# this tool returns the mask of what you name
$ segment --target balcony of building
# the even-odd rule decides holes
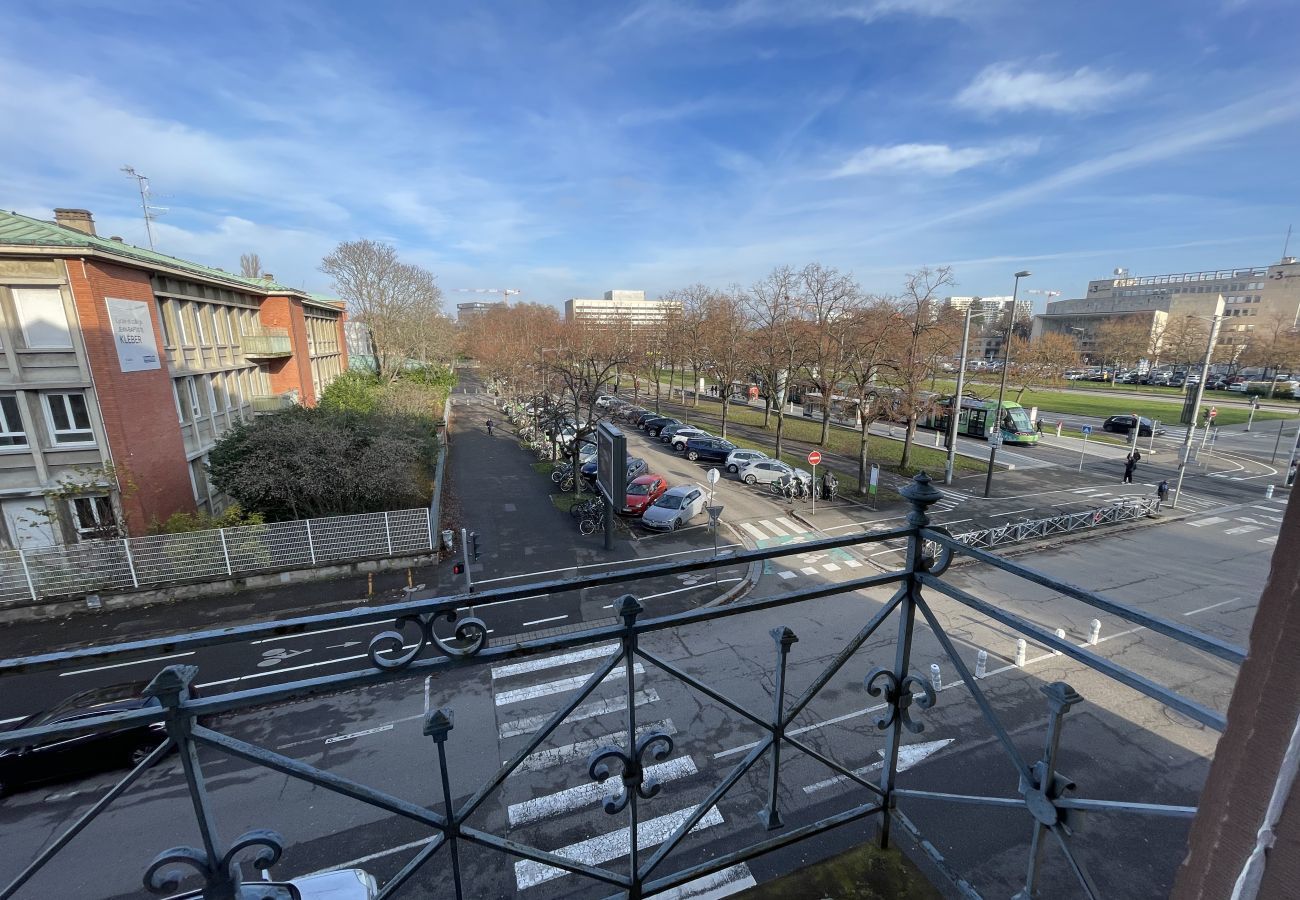
[[[363,869],[378,875],[379,889],[339,897],[717,897],[775,879],[856,846],[898,847],[945,896],[1143,897],[1167,894],[1200,788],[1170,761],[1210,753],[1226,721],[1227,696],[1202,673],[1233,678],[1245,651],[1229,642],[960,542],[927,518],[940,495],[923,474],[903,491],[913,510],[897,528],[584,575],[0,661],[0,684],[158,659],[145,692],[157,705],[98,717],[43,722],[0,733],[0,752],[152,727],[159,743],[123,777],[60,824],[32,804],[33,838],[0,861],[0,897],[73,896],[119,895],[131,890],[103,878],[109,860],[139,859],[138,875],[156,894],[190,888],[222,900],[244,897],[237,884],[267,866],[296,875]],[[905,551],[898,568],[862,567],[848,580],[659,615],[643,585],[656,578],[708,579],[718,566],[761,566],[784,557],[883,545]],[[352,664],[317,670],[299,655],[295,680],[273,683],[224,675],[227,655],[253,643],[271,667],[296,653],[294,639],[320,632],[357,645]],[[512,635],[491,634],[481,611],[538,595],[604,605],[606,618],[572,628]],[[1036,596],[1076,603],[1085,640],[1034,620]],[[1023,638],[1015,660],[991,659],[980,645],[989,631]],[[812,727],[806,716],[847,693],[855,710]],[[960,573],[977,567],[1005,588],[979,596]],[[1145,653],[1096,640],[1100,631],[1143,635]],[[526,715],[503,714],[505,693],[530,702]],[[1024,662],[1025,641],[1049,663],[1036,674]],[[511,680],[538,673],[545,683],[518,690]]]
[[[251,405],[254,413],[258,415],[273,414],[292,408],[297,402],[297,391],[290,391],[285,393],[255,395],[251,397]]]
[[[293,355],[293,348],[288,330],[283,328],[264,328],[254,331],[247,331],[242,334],[240,342],[244,355],[251,359],[265,359],[289,357]]]

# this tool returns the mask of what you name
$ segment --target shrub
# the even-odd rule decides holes
[[[148,534],[172,534],[232,527],[264,524],[264,516],[255,512],[247,512],[236,503],[229,506],[220,514],[214,515],[204,512],[176,512],[163,522],[153,521],[148,528]]]

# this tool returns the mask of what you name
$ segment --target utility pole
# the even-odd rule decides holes
[[[1177,508],[1184,477],[1191,451],[1191,446],[1208,376],[1210,366],[1219,331],[1219,327],[1223,317],[1224,302],[1221,296],[1216,305],[1216,314],[1211,318],[1212,324],[1200,378],[1197,383],[1194,402],[1192,420],[1188,426],[1184,440],[1178,468],[1178,474],[1172,504],[1172,508]]]
[[[997,450],[1002,441],[1002,428],[1003,406],[1008,375],[1010,344],[1015,321],[1016,302],[1019,280],[1032,274],[1029,270],[1016,272],[1011,308],[1004,340],[1002,374],[997,407],[994,414],[993,430],[989,432],[990,452],[984,495],[986,499],[990,497]]]
[[[948,433],[948,446],[944,484],[949,485],[953,484],[958,426],[964,390],[965,369],[967,364],[969,335],[974,304],[973,299],[966,310],[955,395],[952,400]]]

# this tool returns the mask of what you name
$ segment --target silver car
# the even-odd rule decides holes
[[[670,489],[642,514],[641,521],[644,526],[656,530],[673,531],[704,511],[707,501],[707,497],[704,490],[697,486],[689,485],[680,485]]]
[[[750,485],[761,484],[769,484],[786,476],[796,476],[810,484],[813,476],[804,469],[796,469],[779,460],[769,459],[761,459],[752,462],[740,469],[739,476],[741,480]]]
[[[767,459],[767,454],[762,451],[742,448],[732,451],[728,456],[725,462],[725,467],[728,472],[733,474],[737,473],[748,464],[755,461]]]

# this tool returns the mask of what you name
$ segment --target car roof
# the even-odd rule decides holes
[[[48,722],[75,712],[96,713],[105,713],[118,710],[136,709],[148,705],[154,699],[143,696],[148,681],[135,681],[104,686],[80,692],[67,697],[48,710],[31,717],[28,722]]]
[[[656,480],[664,480],[664,477],[657,474],[649,473],[638,476],[630,483],[635,484],[649,484]]]
[[[701,489],[694,485],[678,485],[669,489],[664,496],[673,495],[683,495],[689,492],[701,490]]]

